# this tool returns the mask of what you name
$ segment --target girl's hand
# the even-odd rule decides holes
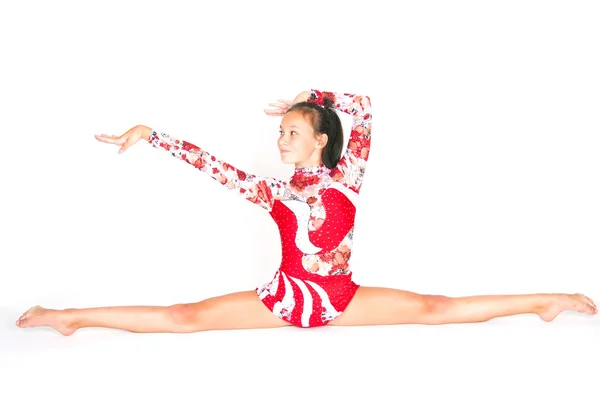
[[[269,107],[270,106],[274,108],[264,110],[265,113],[270,116],[281,116],[285,114],[289,108],[293,105],[293,101],[278,99],[278,103],[269,103]]]
[[[136,143],[141,139],[148,140],[152,131],[150,127],[139,125],[130,129],[126,132],[120,136],[112,135],[101,134],[101,135],[96,134],[95,137],[98,141],[102,142],[121,146],[118,152],[120,154]]]
[[[269,106],[274,107],[271,109],[265,109],[265,114],[272,116],[281,116],[285,114],[289,109],[293,105],[297,103],[307,101],[310,95],[310,91],[303,91],[295,97],[293,101],[278,99],[278,103],[269,103]]]
[[[308,91],[304,91],[297,95],[293,101],[294,104],[301,102],[307,102],[310,96],[310,92]]]

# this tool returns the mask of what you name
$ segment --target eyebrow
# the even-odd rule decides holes
[[[298,129],[299,127],[300,126],[292,125],[287,126],[290,128],[294,128]],[[284,128],[281,126],[280,124],[280,128]]]

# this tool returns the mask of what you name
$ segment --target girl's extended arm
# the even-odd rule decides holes
[[[189,142],[172,137],[165,133],[160,133],[152,130],[144,137],[154,148],[161,148],[169,152],[175,157],[182,160],[208,175],[229,189],[236,192],[249,201],[259,205],[269,211],[271,210],[275,199],[282,197],[285,190],[285,183],[277,179],[261,177],[245,172],[224,161],[218,159],[206,151]]]

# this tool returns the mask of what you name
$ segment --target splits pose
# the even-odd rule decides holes
[[[294,174],[287,180],[260,177],[241,170],[189,142],[178,139],[143,125],[135,126],[120,136],[102,134],[95,136],[98,141],[120,146],[119,154],[141,140],[189,164],[247,200],[264,208],[274,220],[280,231],[282,254],[281,263],[271,280],[255,289],[211,298],[195,303],[166,306],[128,306],[54,310],[34,305],[16,321],[18,327],[48,326],[67,336],[84,327],[105,327],[137,332],[162,332],[187,333],[207,330],[228,329],[267,328],[293,325],[297,327],[405,324],[409,323],[430,324],[481,322],[497,317],[528,313],[537,314],[543,321],[551,321],[563,311],[568,310],[595,315],[597,310],[593,300],[581,294],[542,293],[537,294],[449,297],[438,295],[426,295],[390,288],[360,286],[353,281],[350,263],[356,208],[370,150],[372,120],[370,99],[366,96],[317,90],[301,92],[293,101],[280,100],[265,111],[268,115],[282,117],[277,145],[283,162],[295,165]],[[344,151],[342,126],[338,111],[352,116],[352,126],[348,144]]]

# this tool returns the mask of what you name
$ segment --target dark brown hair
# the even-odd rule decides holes
[[[300,111],[305,118],[308,117],[316,134],[326,134],[328,137],[327,143],[323,149],[322,156],[322,160],[326,167],[332,169],[337,166],[342,154],[343,142],[343,129],[341,121],[334,107],[333,101],[329,98],[325,96],[324,101],[324,107],[312,102],[299,102],[290,107],[287,112],[296,111]]]

